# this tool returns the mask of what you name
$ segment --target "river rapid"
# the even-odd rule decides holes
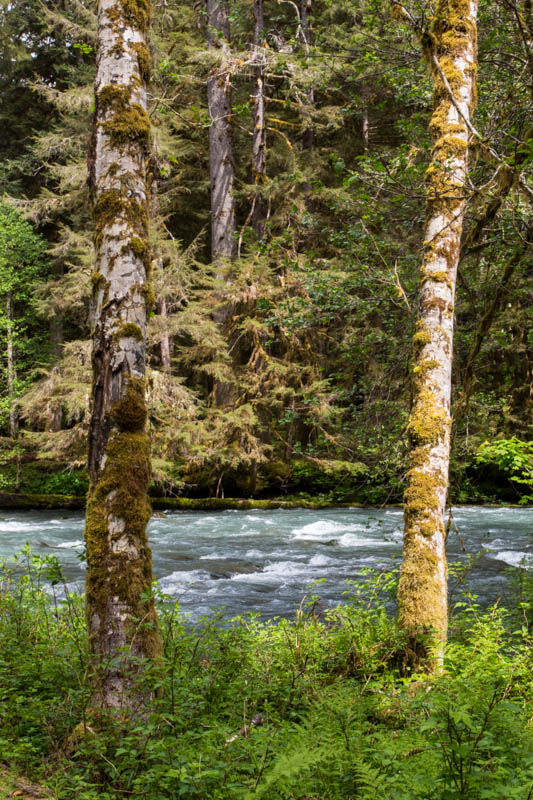
[[[293,616],[304,596],[319,595],[322,608],[341,603],[350,587],[346,581],[362,581],[367,570],[388,571],[400,565],[403,511],[396,508],[375,509],[333,508],[322,510],[294,509],[255,510],[229,510],[213,512],[170,511],[152,518],[148,531],[153,554],[154,573],[163,592],[179,601],[182,610],[189,613],[192,620],[221,611],[226,618],[249,611],[259,612],[262,617]],[[447,550],[449,562],[464,566],[468,559],[475,557],[465,580],[467,589],[477,595],[481,603],[488,604],[515,590],[508,573],[510,567],[527,566],[533,555],[533,509],[514,508],[459,507],[454,509]],[[44,511],[0,512],[0,558],[10,558],[27,543],[39,554],[57,556],[71,590],[82,591],[86,566],[83,560],[83,516],[82,512]],[[452,565],[450,579],[451,603],[457,600],[463,589]]]

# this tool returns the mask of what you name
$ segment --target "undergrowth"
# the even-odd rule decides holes
[[[375,576],[362,585],[351,584],[345,605],[317,617],[313,599],[303,604],[295,619],[263,622],[253,615],[226,622],[214,617],[193,625],[169,598],[159,597],[160,620],[165,644],[163,692],[147,717],[100,719],[96,729],[90,714],[91,692],[83,599],[66,591],[56,559],[39,557],[26,550],[13,562],[3,564],[0,576],[0,761],[46,783],[58,798],[88,800],[130,797],[151,800],[174,798],[264,800],[428,800],[526,798],[533,796],[533,734],[531,726],[531,643],[526,619],[503,609],[482,610],[466,601],[453,619],[444,670],[436,676],[405,674],[403,637],[384,606],[384,593],[391,590],[392,576]]]

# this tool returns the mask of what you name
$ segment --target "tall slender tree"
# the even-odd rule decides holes
[[[252,225],[259,241],[265,234],[266,206],[263,189],[266,178],[266,131],[265,108],[265,80],[266,60],[264,50],[264,0],[254,0],[254,36],[253,69],[254,91],[252,96],[253,104],[252,159],[252,173],[257,192],[254,196],[252,212]]]
[[[232,110],[232,93],[230,59],[230,36],[228,7],[225,0],[207,0],[207,31],[208,45],[214,56],[207,83],[208,109],[210,120],[209,134],[211,197],[211,234],[212,260],[215,262],[233,257],[236,249],[235,234],[235,209],[234,192],[235,170],[231,114]]]
[[[476,96],[476,42],[477,0],[437,0],[432,25],[423,39],[434,82],[434,109],[430,124],[434,141],[431,164],[426,173],[426,222],[423,260],[421,264],[418,320],[414,340],[415,354],[412,409],[409,420],[410,458],[404,502],[405,523],[403,560],[399,588],[399,611],[401,624],[408,633],[415,648],[423,653],[428,651],[428,639],[421,646],[418,633],[429,633],[429,643],[440,660],[447,629],[447,570],[445,550],[446,540],[444,516],[448,485],[451,419],[450,410],[455,286],[466,197],[466,180],[469,138],[472,132],[471,120]]]
[[[89,445],[89,469],[91,482],[87,508],[86,533],[88,569],[86,598],[90,644],[98,669],[96,698],[104,707],[127,708],[146,701],[149,690],[132,691],[145,660],[155,658],[161,649],[151,589],[152,567],[145,529],[151,512],[147,494],[151,471],[145,395],[145,341],[147,308],[150,304],[148,226],[149,191],[146,169],[150,140],[150,122],[146,110],[146,85],[150,67],[150,53],[146,42],[151,16],[151,0],[100,0],[98,6],[98,47],[94,130],[90,167],[96,237],[96,270],[93,276],[95,312],[93,347],[93,390]]]

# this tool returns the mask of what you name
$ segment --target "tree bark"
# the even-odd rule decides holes
[[[448,484],[451,421],[450,408],[455,286],[465,203],[465,188],[470,120],[475,102],[477,0],[437,0],[433,24],[426,41],[426,53],[433,72],[434,88],[434,111],[429,125],[434,138],[431,164],[426,175],[427,192],[426,196],[427,212],[423,260],[421,268],[418,322],[414,340],[415,356],[414,360],[413,405],[408,424],[410,458],[404,502],[405,521],[403,558],[398,596],[400,623],[408,635],[414,650],[420,655],[431,654],[436,664],[441,661],[447,629],[447,574],[444,515]]]
[[[170,375],[171,371],[171,341],[168,333],[162,333],[160,341],[160,349],[161,365],[164,372]],[[161,317],[167,325],[168,318],[167,299],[163,297],[159,301],[159,312]]]
[[[252,215],[252,225],[258,240],[262,240],[265,234],[266,216],[266,204],[263,189],[266,179],[266,133],[265,110],[265,73],[266,61],[264,53],[264,0],[254,0],[254,15],[255,19],[254,32],[254,76],[255,90],[252,96],[253,104],[252,172],[256,191],[254,197]]]
[[[151,557],[145,530],[151,513],[147,495],[151,472],[145,393],[145,344],[147,308],[150,304],[148,226],[149,189],[147,184],[146,165],[150,142],[150,122],[146,110],[146,83],[150,66],[150,55],[146,40],[151,14],[150,0],[98,0],[98,48],[95,115],[90,162],[90,180],[93,195],[96,238],[96,268],[93,276],[95,319],[93,345],[93,387],[89,445],[90,486],[86,518],[86,537],[88,568],[86,596],[89,637],[96,668],[95,703],[113,709],[143,707],[151,697],[150,689],[139,683],[146,662],[159,656],[161,646],[151,589],[152,578]]]
[[[211,200],[211,238],[213,263],[233,259],[236,250],[235,229],[234,179],[235,174],[231,115],[232,111],[232,88],[231,84],[228,7],[225,0],[207,0],[207,35],[209,49],[216,53],[217,58],[210,71],[207,83],[208,111],[211,123],[209,129]]]
[[[13,314],[13,299],[12,292],[8,291],[6,297],[6,322],[7,344],[7,375],[9,408],[9,434],[12,439],[16,439],[18,435],[18,418],[15,403],[15,387],[16,375],[13,344],[13,327],[14,323]]]

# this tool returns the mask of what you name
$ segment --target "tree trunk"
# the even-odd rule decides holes
[[[7,375],[9,408],[9,434],[12,439],[16,439],[18,434],[18,418],[15,403],[15,386],[16,376],[13,345],[13,301],[12,292],[8,291],[6,297],[6,318],[7,348]]]
[[[151,11],[150,0],[98,0],[98,48],[95,119],[90,164],[96,238],[96,269],[93,277],[95,318],[93,348],[93,389],[89,444],[89,470],[91,482],[86,513],[86,537],[88,568],[86,595],[89,636],[96,667],[95,702],[105,707],[130,709],[146,705],[152,692],[138,683],[146,661],[158,657],[161,647],[151,589],[152,578],[151,553],[147,543],[146,526],[151,513],[147,495],[151,472],[145,391],[145,344],[147,307],[150,302],[149,274],[147,157],[150,144],[150,122],[146,110],[146,83],[150,66],[150,54],[146,41]]]
[[[236,251],[235,230],[234,181],[235,175],[231,114],[232,110],[232,89],[231,85],[228,8],[225,0],[208,0],[207,6],[208,46],[218,56],[211,69],[207,82],[208,110],[211,123],[209,129],[211,200],[211,227],[212,259],[214,263],[232,259]]]
[[[161,365],[164,372],[170,375],[171,371],[171,343],[170,336],[166,332],[161,335],[160,344],[160,349]],[[159,313],[166,326],[168,319],[168,314],[166,298],[162,297],[159,302]]]
[[[266,212],[266,204],[262,189],[266,180],[266,133],[265,110],[265,73],[266,61],[264,53],[264,0],[254,0],[254,15],[255,19],[254,34],[254,75],[255,90],[252,96],[253,102],[252,174],[256,190],[254,197],[252,215],[252,225],[258,240],[262,240],[265,234]]]
[[[301,0],[300,14],[301,24],[306,50],[310,47],[313,42],[312,20],[310,18],[312,11],[312,0]],[[302,145],[304,150],[311,151],[314,149],[314,132],[311,117],[307,111],[302,140]],[[309,87],[306,93],[308,108],[313,109],[315,99],[313,87]]]
[[[470,120],[475,100],[477,0],[438,0],[426,54],[432,69],[434,81],[434,110],[430,125],[434,140],[431,165],[426,173],[427,193],[427,216],[423,258],[420,276],[420,302],[415,341],[413,404],[408,426],[410,458],[404,502],[405,523],[403,560],[398,594],[400,623],[407,632],[414,650],[421,656],[430,653],[437,664],[441,661],[447,629],[447,573],[444,516],[448,485],[451,417],[450,407],[455,285],[465,204],[465,184]]]

